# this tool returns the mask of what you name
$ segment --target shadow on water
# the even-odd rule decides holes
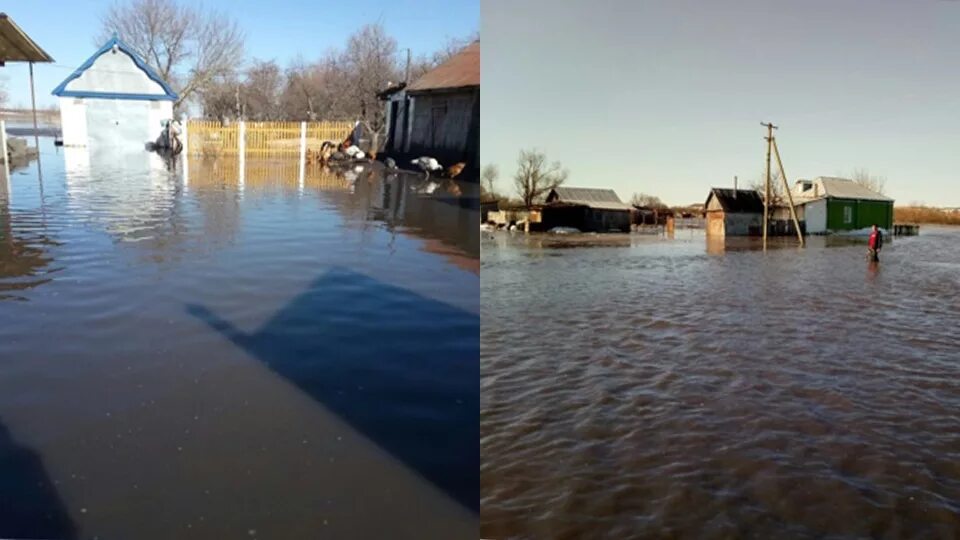
[[[245,333],[203,306],[189,304],[186,310],[294,384],[396,458],[406,464],[464,506],[479,513],[479,316],[343,268],[335,267],[316,280],[254,333]]]
[[[0,538],[15,538],[71,539],[76,537],[76,530],[63,504],[55,490],[38,455],[14,441],[4,424],[0,423]]]

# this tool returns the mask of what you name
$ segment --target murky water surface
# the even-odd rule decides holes
[[[889,240],[877,267],[865,260],[865,241],[811,239],[811,246],[801,251],[785,242],[763,254],[752,241],[709,242],[700,234],[680,230],[673,241],[655,237],[608,237],[601,246],[583,247],[583,242],[499,233],[482,241],[481,330],[481,531],[484,538],[955,538],[960,536],[960,246],[960,230],[925,227],[919,237]]]
[[[54,148],[48,138],[43,143],[42,182],[34,164],[0,183],[0,536],[18,538],[475,538],[478,524],[479,280],[478,202],[475,185],[441,186],[425,196],[419,178],[353,170],[342,176],[310,168],[300,183],[297,163],[249,159],[241,177],[235,159],[191,160],[186,171],[146,152],[116,153]]]

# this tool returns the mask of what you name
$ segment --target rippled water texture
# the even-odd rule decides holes
[[[865,243],[814,238],[803,251],[783,242],[764,253],[749,241],[709,244],[702,235],[679,230],[675,240],[619,237],[594,248],[502,233],[482,241],[481,330],[481,533],[486,538],[676,537],[691,538],[955,538],[960,536],[960,263],[958,229],[925,228],[919,237],[889,240],[877,267],[865,259]]]
[[[43,139],[42,183],[34,163],[0,186],[0,536],[19,538],[476,538],[478,518],[479,245],[477,185],[443,186],[429,195],[419,195],[420,177],[364,171],[338,175],[310,167],[301,184],[296,162],[249,160],[242,176],[234,159],[190,160],[188,170],[147,153],[93,153],[80,149],[57,149]]]

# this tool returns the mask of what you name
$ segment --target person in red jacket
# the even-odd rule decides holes
[[[870,260],[875,262],[879,261],[879,251],[882,249],[883,239],[882,233],[876,224],[874,224],[869,238],[868,247],[868,252]]]

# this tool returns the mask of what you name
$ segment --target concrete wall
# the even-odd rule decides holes
[[[826,199],[820,199],[804,204],[804,212],[807,234],[824,234],[827,230],[827,212]]]
[[[161,121],[173,118],[172,101],[158,101],[60,97],[61,115],[61,127],[65,146],[104,146],[137,148],[142,149],[145,143],[156,140],[162,130]]]
[[[122,51],[104,53],[86,70],[77,78],[66,84],[65,91],[90,91],[135,94],[165,95],[162,86],[149,78],[135,63],[131,57]]]
[[[65,146],[85,146],[87,142],[86,113],[86,100],[82,98],[64,97],[60,97],[59,100],[61,119],[61,129],[63,140]]]

